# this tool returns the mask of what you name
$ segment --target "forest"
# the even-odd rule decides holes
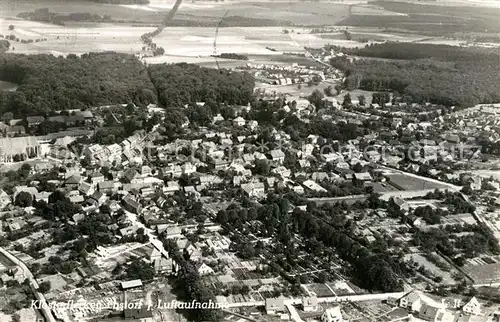
[[[341,51],[356,56],[396,59],[398,61],[385,61],[365,59],[359,59],[352,62],[345,58],[334,58],[330,61],[333,66],[345,72],[346,78],[344,85],[349,91],[355,88],[373,91],[391,91],[399,93],[406,102],[428,102],[450,106],[470,106],[480,103],[491,103],[500,101],[500,55],[494,50],[456,47],[451,46],[407,43],[385,43],[365,47],[360,49],[348,49],[342,48]],[[331,49],[339,50],[339,47]]]
[[[0,55],[0,79],[20,85],[16,92],[4,93],[0,96],[0,113],[12,112],[15,116],[24,115],[42,114],[53,110],[83,108],[114,103],[133,102],[139,105],[151,103],[156,103],[156,94],[145,67],[132,55],[112,53],[93,53],[81,55],[81,59],[75,55],[70,55],[66,58],[49,55],[28,55],[8,54]]]
[[[158,93],[158,100],[160,104],[166,107],[171,107],[182,106],[185,104],[199,102],[203,101],[210,105],[210,103],[221,103],[245,105],[252,99],[254,86],[254,82],[253,78],[250,74],[234,72],[227,70],[220,70],[200,67],[196,65],[182,63],[169,65],[165,64],[153,65],[148,67],[149,73],[152,81]]]
[[[70,54],[66,58],[49,55],[38,55],[0,54],[0,80],[18,84],[16,92],[0,92],[0,114],[11,112],[14,117],[45,114],[57,110],[84,108],[121,103],[133,103],[139,107],[158,102],[165,107],[181,107],[188,103],[203,101],[215,103],[226,102],[230,104],[247,104],[253,96],[254,80],[250,74],[204,68],[187,64],[165,65],[154,65],[147,68],[133,55],[109,52],[85,54],[80,57]]]

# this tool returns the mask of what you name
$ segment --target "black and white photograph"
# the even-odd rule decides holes
[[[0,0],[0,322],[500,322],[500,0]]]

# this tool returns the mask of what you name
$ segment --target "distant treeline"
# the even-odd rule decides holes
[[[126,5],[131,4],[135,4],[146,5],[150,3],[150,1],[148,0],[86,0],[89,1],[100,3],[113,4],[124,4]]]
[[[83,13],[72,13],[66,14],[68,15],[52,12],[50,12],[48,8],[44,8],[38,9],[32,12],[22,12],[17,15],[17,17],[28,20],[43,22],[51,23],[61,25],[68,21],[84,22],[99,22],[110,21],[112,20],[111,16],[107,15],[101,16],[97,14],[92,14],[87,12]]]
[[[54,110],[84,108],[112,104],[132,102],[139,106],[144,106],[150,103],[157,103],[169,107],[181,107],[185,104],[203,101],[218,103],[245,104],[249,102],[253,94],[254,80],[250,74],[204,68],[194,65],[185,64],[165,65],[152,65],[148,68],[133,55],[109,52],[84,54],[80,57],[72,55],[56,57],[51,55],[28,55],[4,53],[0,55],[0,80],[18,84],[16,92],[0,92],[0,114],[11,112],[15,117],[44,114]]]
[[[220,70],[200,67],[196,65],[182,63],[180,64],[168,64],[150,65],[148,68],[150,77],[158,92],[158,100],[161,105],[168,107],[177,107],[189,103],[193,103],[199,101],[204,101],[208,103],[216,103],[221,102],[231,104],[246,104],[252,99],[254,86],[254,80],[252,76],[245,72],[234,72],[227,70]]]
[[[248,56],[234,53],[222,53],[219,55],[212,55],[213,57],[217,57],[221,58],[239,60],[248,60]]]
[[[332,58],[331,65],[345,72],[346,78],[344,85],[349,90],[356,88],[373,91],[382,91],[386,90],[398,92],[407,102],[430,102],[450,106],[470,106],[480,103],[491,103],[500,101],[500,54],[492,49],[465,48],[452,46],[406,43],[385,43],[358,49],[334,48],[352,55],[368,57],[395,59],[400,61],[385,61],[365,59],[351,61],[346,58]]]
[[[4,53],[9,49],[10,45],[9,41],[4,39],[0,39],[0,53]]]
[[[221,20],[219,19],[215,19],[195,16],[195,17],[188,16],[184,17],[178,17],[165,24],[166,26],[187,27],[251,27],[274,26],[293,26],[294,24],[290,21],[270,19],[261,18],[257,18],[238,16],[228,16]]]

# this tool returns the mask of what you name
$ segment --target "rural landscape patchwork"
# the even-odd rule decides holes
[[[159,322],[190,321],[265,322],[269,321],[320,322],[500,322],[500,0],[0,0],[0,322]]]

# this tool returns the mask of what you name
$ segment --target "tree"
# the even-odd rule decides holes
[[[9,24],[9,30],[11,31],[15,29],[15,26],[11,24],[10,26]]]
[[[340,84],[336,84],[338,85],[335,85],[336,95],[339,95],[340,94],[342,90],[342,86]]]
[[[33,196],[28,192],[22,191],[16,196],[15,201],[15,205],[22,207],[28,207],[32,206],[33,200]]]
[[[255,162],[254,172],[257,174],[264,175],[268,175],[270,171],[270,166],[268,161],[264,159],[260,159],[256,161]]]
[[[365,96],[361,94],[361,95],[358,96],[359,105],[360,105],[364,106],[366,103],[366,98]]]
[[[48,281],[46,281],[39,284],[39,286],[38,291],[42,293],[46,293],[50,291],[51,287],[51,283]]]
[[[313,91],[313,92],[308,98],[309,102],[312,104],[314,104],[317,109],[321,108],[322,106],[322,101],[324,97],[323,93],[322,93],[317,89]]]
[[[342,105],[344,108],[348,107],[352,104],[350,94],[348,93],[344,95],[344,97]]]
[[[330,97],[334,96],[333,90],[334,90],[332,86],[330,85],[325,88],[324,89],[324,93],[325,95]]]
[[[127,268],[126,270],[126,274],[129,279],[137,279],[149,281],[153,279],[155,274],[154,268],[152,266],[145,262],[141,259],[134,259]]]

